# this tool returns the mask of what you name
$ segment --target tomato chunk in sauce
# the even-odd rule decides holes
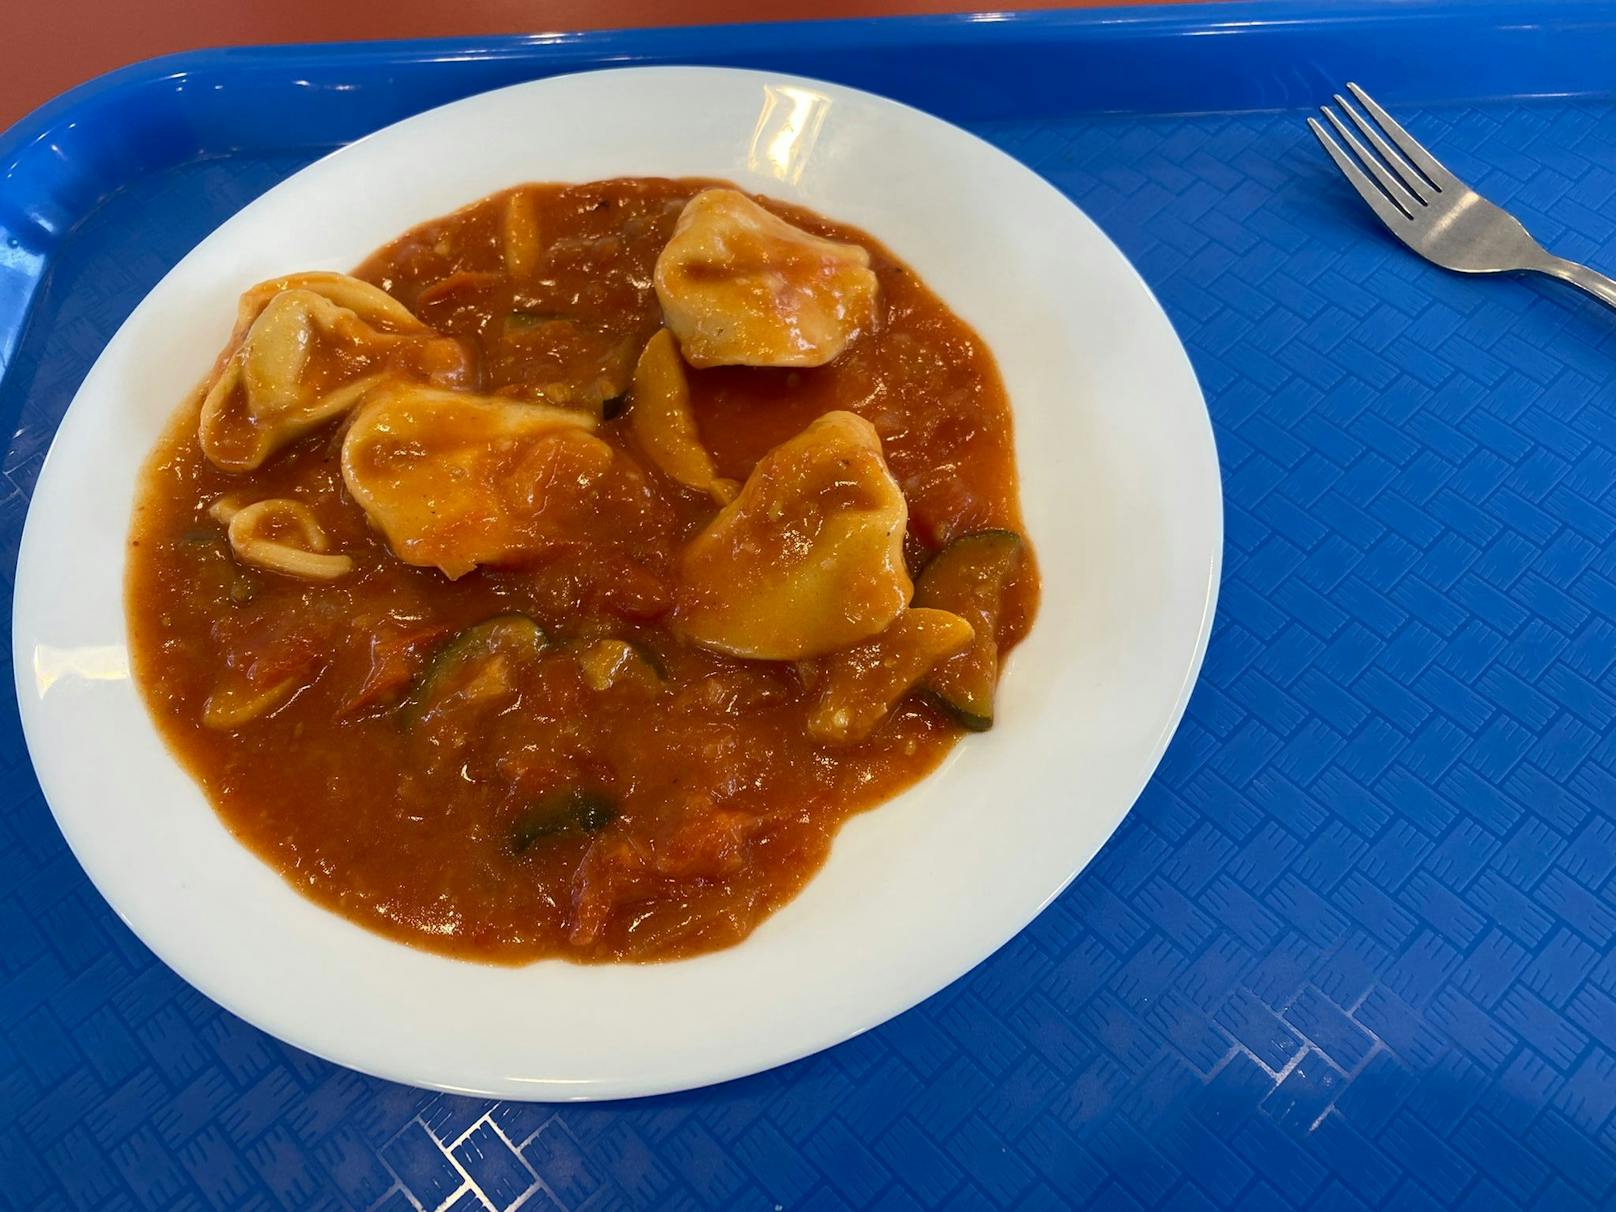
[[[491,962],[665,960],[737,943],[813,876],[842,822],[926,775],[965,731],[988,725],[997,659],[1027,633],[1037,605],[1037,574],[1019,513],[1010,410],[989,350],[914,274],[871,237],[808,212],[700,180],[625,179],[570,186],[523,185],[411,230],[348,274],[301,274],[251,288],[215,373],[179,411],[145,470],[130,534],[127,599],[135,674],[163,736],[235,834],[304,894],[370,928],[434,951]],[[983,531],[997,536],[925,576],[936,553]]]

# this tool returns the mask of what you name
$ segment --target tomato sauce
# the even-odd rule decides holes
[[[196,436],[201,393],[181,408],[145,469],[130,535],[127,604],[135,675],[164,738],[235,835],[314,901],[396,939],[455,956],[498,962],[657,960],[735,944],[813,876],[846,817],[886,799],[931,771],[962,734],[958,725],[912,694],[864,741],[828,746],[807,735],[816,679],[808,663],[737,659],[687,643],[666,624],[677,554],[720,508],[645,466],[646,492],[602,498],[586,534],[521,567],[481,567],[457,579],[400,561],[344,487],[339,455],[343,420],[315,428],[250,472],[225,472],[204,457]],[[634,178],[579,186],[521,186],[537,240],[510,269],[507,191],[414,229],[355,270],[464,349],[471,390],[603,412],[599,437],[644,464],[620,406],[638,354],[662,323],[652,269],[684,204],[705,182]],[[954,537],[990,528],[1021,532],[1009,406],[989,350],[910,270],[867,235],[796,208],[759,201],[805,231],[866,247],[881,290],[877,321],[828,366],[801,370],[724,367],[688,373],[699,432],[721,475],[742,482],[763,454],[832,409],[850,410],[872,423],[910,510],[905,552],[912,573]],[[224,496],[302,500],[353,570],[332,582],[311,582],[240,564],[211,505]],[[513,619],[506,642],[534,644],[489,698],[470,695],[423,715],[433,680],[460,676],[491,619]],[[1037,575],[1029,557],[1007,584],[995,636],[1002,652],[1026,634],[1037,604]],[[203,720],[221,682],[281,691],[274,709],[230,727]]]

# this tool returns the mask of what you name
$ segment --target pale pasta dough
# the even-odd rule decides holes
[[[680,598],[673,626],[688,638],[711,649],[745,657],[786,660],[815,656],[861,641],[885,629],[906,606],[914,590],[901,552],[907,519],[907,505],[884,460],[875,427],[850,411],[829,412],[761,458],[735,499],[685,548],[680,561]]]
[[[515,561],[569,534],[569,519],[592,508],[595,486],[613,469],[614,451],[591,432],[597,424],[590,413],[515,400],[406,385],[389,385],[377,390],[353,418],[342,445],[342,472],[348,490],[402,561],[437,568],[456,579],[480,564]]]
[[[688,202],[655,267],[655,285],[666,323],[678,339],[685,359],[693,366],[817,367],[835,359],[855,336],[873,321],[878,286],[868,252],[860,246],[818,238],[780,219],[737,190],[715,188],[702,191]]]
[[[464,371],[464,356],[457,342],[436,335],[381,289],[341,274],[311,273],[261,283],[242,296],[231,352],[204,398],[197,431],[204,454],[218,467],[237,472],[257,469],[276,451],[316,427],[348,411],[394,367],[412,365],[437,382],[456,383]],[[319,347],[336,356],[314,357]]]
[[[291,498],[271,498],[238,508],[228,504],[213,511],[217,517],[227,516],[227,536],[236,558],[251,566],[307,580],[326,581],[336,580],[352,571],[353,563],[349,556],[329,553],[330,540],[307,505]]]

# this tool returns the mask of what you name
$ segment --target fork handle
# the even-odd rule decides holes
[[[1541,263],[1532,268],[1575,286],[1616,310],[1616,281],[1581,264],[1549,254]]]

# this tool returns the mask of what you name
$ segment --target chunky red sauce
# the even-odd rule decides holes
[[[823,744],[806,729],[825,678],[815,662],[742,659],[695,646],[668,622],[680,550],[719,512],[714,498],[682,487],[649,464],[624,413],[596,430],[631,477],[593,498],[574,538],[512,565],[485,565],[457,578],[401,561],[344,485],[339,453],[347,419],[318,424],[250,471],[225,471],[205,457],[197,439],[199,399],[187,403],[151,458],[134,515],[126,592],[136,676],[163,735],[235,834],[309,897],[381,933],[451,955],[509,962],[556,955],[586,961],[663,959],[733,944],[793,895],[819,867],[841,822],[927,774],[962,732],[920,695],[907,694],[864,741]],[[574,187],[522,186],[527,245],[511,267],[508,193],[410,231],[357,269],[452,344],[390,363],[392,374],[428,376],[434,357],[462,358],[458,388],[614,415],[641,351],[662,323],[652,270],[686,201],[707,182],[625,179]],[[880,290],[875,319],[831,364],[805,370],[725,367],[687,372],[695,418],[718,475],[743,482],[761,457],[829,411],[845,409],[871,422],[909,511],[904,553],[912,574],[953,538],[988,529],[1020,531],[1009,406],[988,349],[916,276],[867,235],[771,202],[767,208],[810,232],[867,248]],[[299,500],[352,569],[332,581],[310,581],[243,563],[212,503]],[[1037,602],[1037,578],[1029,555],[1006,581],[992,637],[1002,652],[1026,634]],[[314,350],[307,374],[341,379],[345,347],[335,339]],[[507,616],[498,645],[477,626]],[[297,530],[281,518],[270,537]]]

